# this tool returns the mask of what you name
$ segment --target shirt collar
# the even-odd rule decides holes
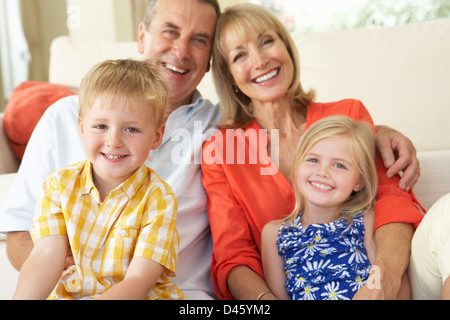
[[[146,164],[144,162],[134,173],[134,174],[116,188],[110,192],[109,197],[111,198],[122,195],[124,192],[130,200],[139,189],[146,181],[148,179],[147,168]],[[92,174],[92,163],[87,159],[81,174],[81,187],[83,195],[87,194],[92,193],[92,197],[93,196],[99,200],[99,194],[97,189],[94,184]]]
[[[178,113],[182,113],[188,116],[188,119],[191,119],[198,110],[202,107],[203,107],[205,101],[200,92],[196,89],[193,93],[192,96],[191,103],[187,105],[180,106],[169,115],[169,119],[171,116],[176,117]]]

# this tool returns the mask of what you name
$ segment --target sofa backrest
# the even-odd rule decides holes
[[[433,21],[394,27],[387,27],[376,29],[362,29],[328,32],[300,32],[293,35],[299,51],[301,67],[301,78],[305,87],[314,88],[317,92],[317,101],[324,102],[356,97],[364,103],[373,117],[375,123],[391,126],[410,137],[419,151],[450,149],[450,126],[446,123],[450,117],[450,25],[450,19],[441,19]],[[78,87],[81,79],[91,66],[103,60],[113,58],[138,58],[136,42],[115,43],[107,42],[92,42],[74,43],[67,37],[54,39],[51,49],[50,72],[50,82],[64,84],[70,87]],[[211,72],[208,72],[199,87],[201,93],[215,103],[218,99],[212,80]]]

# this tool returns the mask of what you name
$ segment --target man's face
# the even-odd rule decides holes
[[[144,58],[161,57],[161,74],[168,80],[169,92],[169,111],[191,102],[191,95],[210,67],[209,62],[217,16],[212,5],[192,0],[158,0],[154,8],[154,15],[147,31],[143,23],[140,27],[138,39],[138,49]]]

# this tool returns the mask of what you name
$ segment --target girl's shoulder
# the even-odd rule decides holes
[[[276,239],[277,236],[280,228],[283,224],[286,221],[282,220],[273,220],[264,225],[264,227],[262,229],[261,235],[262,239],[268,239],[268,238],[272,239]]]

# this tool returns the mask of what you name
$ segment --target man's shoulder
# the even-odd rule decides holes
[[[71,117],[75,116],[76,117],[78,116],[78,112],[79,96],[74,94],[73,96],[65,97],[57,101],[46,110],[42,118],[56,118],[63,117],[65,118],[69,116]]]
[[[86,166],[87,161],[85,160],[79,162],[59,168],[58,168],[50,174],[49,179],[61,180],[64,177],[71,179],[78,176],[82,173]]]
[[[147,166],[146,168],[149,179],[148,184],[149,182],[149,187],[150,193],[154,194],[155,193],[163,197],[167,195],[171,195],[175,196],[174,192],[171,186],[164,180],[159,176],[157,172],[150,167]]]
[[[206,117],[210,119],[215,122],[219,120],[221,113],[220,105],[212,103],[210,100],[206,99],[201,99],[201,105],[200,107],[196,109],[196,114],[195,112],[196,117],[200,118],[202,117]]]

